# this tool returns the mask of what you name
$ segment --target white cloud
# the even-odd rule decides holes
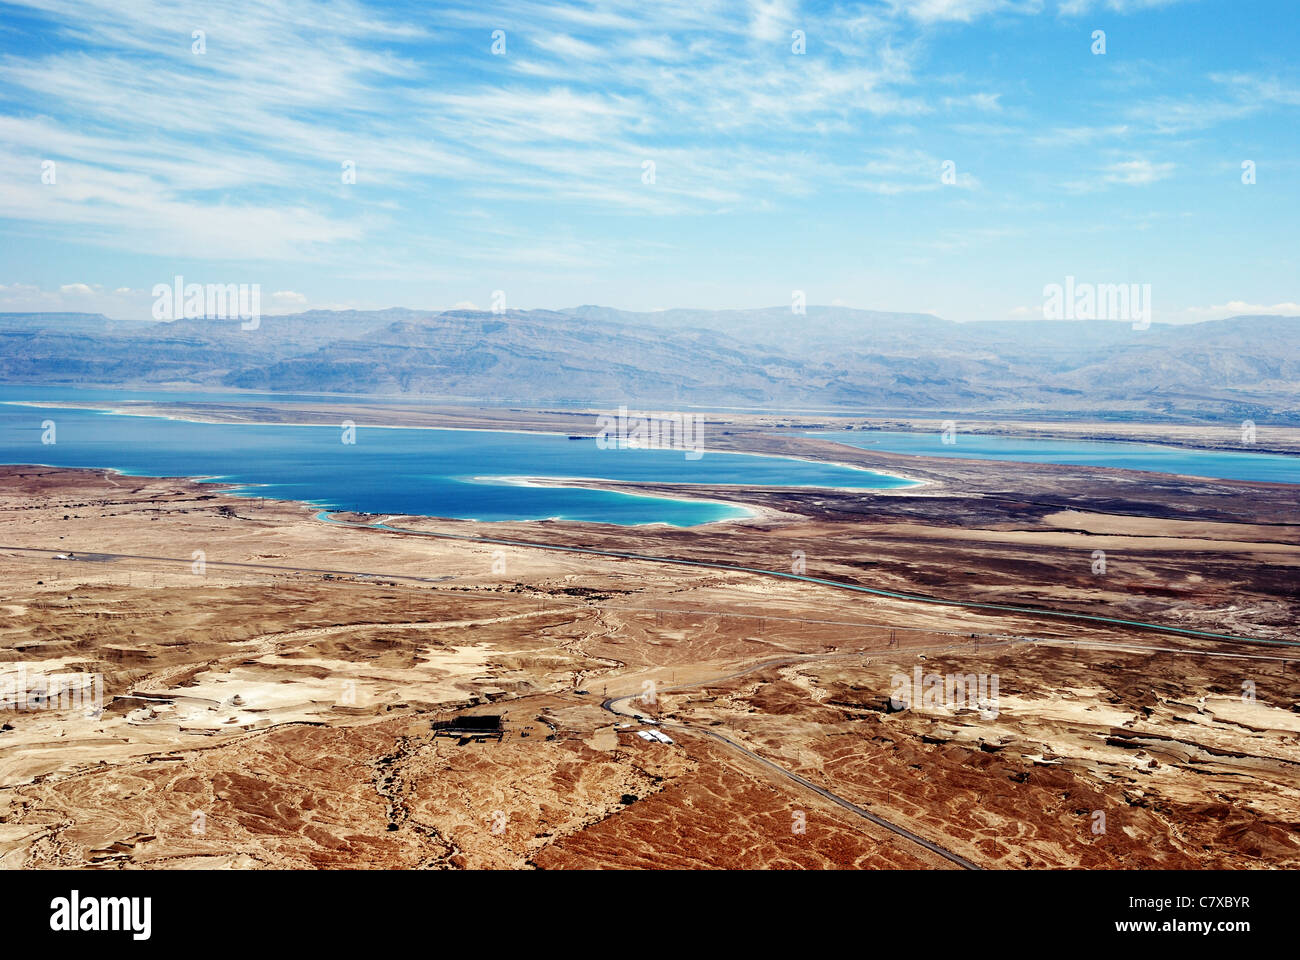
[[[996,112],[1002,109],[1000,102],[1001,93],[973,93],[968,95],[944,97],[942,102],[945,108],[951,110],[973,110],[985,112]]]
[[[71,282],[52,290],[45,290],[35,285],[19,283],[0,286],[0,312],[58,311],[100,313],[117,318],[149,319],[150,298],[145,292],[124,287],[108,292],[99,283]]]
[[[799,16],[794,9],[796,5],[788,0],[750,0],[751,13],[749,31],[754,39],[764,42],[774,42],[788,38],[792,29],[799,27]]]
[[[889,0],[894,11],[923,22],[955,21],[968,23],[984,16],[999,13],[1033,14],[1041,11],[1043,6],[1040,0]]]
[[[1092,143],[1099,140],[1125,137],[1131,131],[1128,125],[1119,124],[1106,126],[1089,126],[1057,127],[1046,133],[1034,138],[1033,142],[1037,145],[1048,146],[1073,146]]]
[[[1154,163],[1144,158],[1112,164],[1106,168],[1104,178],[1106,182],[1127,185],[1146,185],[1167,178],[1172,172],[1175,166],[1172,162]]]
[[[1300,316],[1300,303],[1292,302],[1284,302],[1267,305],[1235,300],[1224,304],[1189,308],[1186,312],[1191,319],[1200,320],[1221,319],[1234,316],[1272,315]]]
[[[1268,78],[1242,73],[1232,74],[1212,74],[1210,79],[1235,91],[1244,99],[1253,102],[1262,102],[1288,106],[1300,106],[1300,87],[1289,85],[1275,78]]]
[[[1099,10],[1106,10],[1117,13],[1126,14],[1173,5],[1186,0],[1062,0],[1058,9],[1062,16],[1077,16]]]
[[[1258,112],[1263,104],[1258,101],[1212,99],[1203,97],[1178,99],[1166,97],[1159,97],[1133,106],[1126,111],[1130,119],[1157,134],[1164,135],[1177,135],[1206,129],[1220,124],[1242,119]]]
[[[1178,156],[1180,172],[1196,164],[1150,136],[1197,130],[1297,103],[1296,88],[1266,74],[1226,73],[1145,102],[1104,100],[1115,91],[1098,82],[1095,101],[1046,109],[1007,67],[1016,51],[991,47],[957,68],[939,45],[978,21],[1073,9],[1132,11],[1161,4],[1152,0],[1059,4],[1054,0],[896,0],[881,4],[800,5],[791,0],[575,0],[566,4],[504,0],[486,14],[477,0],[453,0],[412,13],[344,0],[210,0],[200,11],[157,0],[17,0],[36,18],[47,18],[51,42],[11,48],[0,62],[0,86],[23,110],[0,118],[1,218],[33,234],[166,258],[310,263],[354,283],[379,275],[454,275],[466,262],[578,272],[636,260],[637,245],[668,225],[631,223],[613,243],[615,218],[762,214],[857,190],[874,206],[934,205],[950,133],[962,134],[956,186],[972,192],[983,179],[1014,191],[1034,178],[1020,176],[1021,145],[1102,145],[1115,151],[1072,150],[1049,173],[1051,195],[1153,184],[1175,174],[1156,154]],[[139,297],[138,290],[42,292],[39,297]],[[508,56],[490,55],[490,31],[499,25],[508,33]],[[207,30],[207,54],[190,53],[190,30]],[[58,161],[57,185],[40,183],[42,159]],[[1016,217],[1041,200],[1028,187],[1016,196]],[[807,32],[808,55],[791,54],[790,30]],[[938,248],[989,238],[939,234]],[[342,162],[355,163],[356,184],[340,180]],[[927,151],[877,149],[879,144],[922,144]],[[656,182],[642,183],[644,160],[656,163]],[[992,191],[961,194],[961,206],[983,201]],[[1012,77],[1006,91],[988,79]],[[1078,28],[1048,19],[1048,29]]]
[[[946,187],[973,189],[979,186],[978,180],[970,173],[955,165],[952,171],[952,183],[944,183],[944,161],[923,151],[897,148],[879,149],[860,169],[865,176],[853,176],[849,182],[856,188],[886,196],[937,190]]]
[[[597,46],[575,38],[566,34],[556,34],[556,35],[540,37],[532,42],[539,48],[562,58],[587,59],[594,59],[603,56],[604,52]]]
[[[827,135],[854,130],[864,118],[927,114],[938,103],[918,94],[908,44],[888,42],[887,25],[853,11],[808,12],[776,0],[754,3],[743,17],[728,3],[621,0],[563,8],[512,0],[497,12],[510,37],[508,57],[490,57],[486,29],[481,53],[468,55],[461,35],[440,40],[447,28],[483,27],[482,15],[473,4],[438,9],[417,23],[345,0],[274,0],[251,8],[234,0],[212,0],[199,15],[156,0],[24,0],[77,48],[51,45],[0,60],[0,82],[33,102],[29,114],[0,118],[0,166],[37,172],[44,157],[59,162],[57,185],[20,177],[0,183],[0,216],[108,246],[159,255],[212,259],[321,261],[387,231],[397,208],[387,190],[400,189],[404,199],[446,196],[449,181],[462,195],[533,202],[542,196],[640,213],[692,213],[762,206],[770,195],[800,196],[838,171],[809,153],[805,132]],[[835,58],[791,55],[788,34],[792,24],[826,40]],[[998,93],[981,92],[959,100],[970,109],[995,109]],[[446,57],[414,56],[405,43],[446,44]],[[189,35],[198,21],[206,31],[207,53],[192,54]],[[654,187],[641,184],[641,162],[652,157],[661,173]],[[356,184],[345,186],[338,175],[343,161],[355,163]],[[487,68],[490,78],[461,79]]]

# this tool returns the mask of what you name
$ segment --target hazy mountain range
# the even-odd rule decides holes
[[[1129,323],[1099,321],[949,322],[935,316],[811,306],[800,316],[787,307],[734,311],[675,310],[641,314],[587,305],[559,311],[343,311],[263,317],[257,330],[242,330],[239,321],[193,320],[133,324],[90,314],[0,314],[0,383],[226,388],[265,392],[387,394],[502,401],[676,404],[929,413],[969,411],[1060,416],[1223,418],[1300,422],[1300,317],[1245,316],[1196,324],[1134,330]]]

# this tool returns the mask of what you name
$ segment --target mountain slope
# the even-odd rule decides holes
[[[808,408],[842,407],[895,413],[972,411],[1060,416],[1255,418],[1300,422],[1300,318],[1241,317],[1186,326],[1158,326],[1136,332],[1128,323],[1043,321],[958,324],[933,317],[811,306],[804,315],[785,309],[636,313],[586,306],[560,311],[344,311],[265,317],[256,330],[243,330],[239,321],[186,320],[132,327],[89,315],[0,315],[0,378],[7,383],[216,386],[262,391],[394,394],[473,399]]]

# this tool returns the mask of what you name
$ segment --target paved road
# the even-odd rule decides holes
[[[684,608],[665,608],[616,605],[607,609],[684,615],[744,617],[777,621],[840,625],[932,633],[945,633],[931,628],[916,628],[894,624],[784,617]],[[207,559],[208,566],[296,573],[311,573],[428,583],[438,583],[456,579],[452,576],[424,577],[401,574],[229,561]],[[576,550],[580,552],[657,562],[688,564],[785,576],[778,571],[762,571],[717,564],[593,550],[519,541],[402,530],[384,526],[390,532],[557,550]],[[126,559],[185,565],[193,563],[191,558],[116,553],[86,552],[77,555],[76,559],[58,562],[99,562]],[[1267,640],[1206,633],[1132,621],[1110,621],[1192,636],[1213,637],[1240,642],[1300,647],[1300,641]],[[1221,653],[1166,647],[1138,647],[1123,641],[1114,641],[1116,645],[1129,646],[1145,651],[1176,653],[1197,656],[1231,657],[1292,662],[1290,658]],[[43,555],[48,559],[68,553],[68,547],[40,548],[0,545],[0,550]],[[1000,639],[1031,639],[1011,634],[952,632],[952,636]],[[1036,638],[1036,642],[1063,646],[1089,644],[1093,641],[1049,640]],[[817,580],[823,584],[853,590],[875,591],[833,581]],[[369,524],[354,524],[330,519],[329,522],[364,529],[380,529]],[[1030,608],[1007,608],[1072,617],[1067,613],[1034,610]],[[940,603],[956,603],[951,601],[931,600]],[[1106,619],[1076,615],[1087,619]]]
[[[708,561],[684,559],[511,539],[441,533],[394,527],[384,523],[357,523],[334,519],[329,511],[320,511],[316,519],[358,529],[375,529],[393,533],[525,548],[546,550],[729,571],[816,584],[833,588],[909,601],[970,609],[1009,612],[1034,616],[1126,626],[1183,636],[1232,642],[1300,647],[1300,641],[1253,638],[1138,621],[1043,608],[947,599],[931,596],[901,593],[781,571]]]
[[[346,570],[313,568],[297,565],[281,565],[204,559],[207,566],[303,573],[327,574],[393,580],[402,580],[427,583],[436,583],[456,579],[450,576],[428,577]],[[83,552],[59,563],[98,562],[126,559],[178,564],[189,566],[194,562],[192,558],[183,558],[147,555],[94,552]],[[56,555],[73,553],[66,547],[55,549],[0,545],[0,551],[11,551],[25,553],[43,554],[52,560]]]
[[[964,869],[978,870],[983,868],[956,853],[903,827],[889,821],[818,785],[712,729],[678,722],[661,722],[661,726],[677,731],[693,732],[713,739],[827,799],[845,809],[889,831],[913,842]],[[664,693],[715,685],[769,667],[805,662],[813,662],[862,656],[867,654],[819,655],[795,656],[765,661],[745,669],[695,684],[667,688],[660,691]],[[619,705],[639,696],[634,694],[621,697],[607,698],[601,703],[602,708],[618,716],[630,716],[617,709]]]
[[[1243,637],[1135,621],[1039,608],[960,601],[881,590],[785,572],[720,563],[499,538],[440,533],[399,528],[383,523],[354,523],[334,519],[327,510],[316,515],[320,520],[352,528],[377,530],[400,534],[574,553],[723,570],[808,582],[829,587],[911,601],[975,609],[986,609],[1048,617],[1122,625],[1192,637],[1296,647],[1300,642]],[[674,724],[670,727],[706,735],[861,817],[911,841],[965,869],[980,869],[976,864],[821,787],[711,729]],[[360,576],[431,583],[454,579],[449,577],[422,577],[286,565],[262,564],[208,560],[209,565],[250,569],[267,569],[288,572]],[[862,654],[838,654],[818,657],[795,657],[765,662],[725,677],[715,678],[700,686],[715,684],[765,667],[814,659],[825,659]],[[84,559],[128,559],[190,564],[190,559],[134,554],[96,553]],[[1,550],[52,556],[65,550],[0,545]],[[606,699],[601,707],[622,716],[615,706],[636,696]],[[1143,649],[1192,654],[1205,652],[1152,647]],[[705,614],[709,612],[666,609],[662,612]],[[1034,642],[1034,638],[1021,637],[1019,641]]]
[[[1239,643],[1300,647],[1300,641],[1246,637],[1138,621],[1043,608],[946,599],[938,597],[902,593],[780,571],[707,561],[649,555],[502,538],[470,536],[400,528],[381,523],[356,523],[334,519],[327,510],[316,515],[319,520],[356,529],[378,530],[391,533],[544,550],[747,573],[762,576],[811,583],[832,588],[916,602],[980,610],[992,610],[1044,617],[1124,626],[1182,636]],[[431,583],[446,581],[452,577],[425,577],[280,565],[207,560],[208,565],[252,569],[266,569],[294,572],[374,577]],[[180,558],[130,554],[96,553],[94,559],[130,559],[189,564],[190,560]],[[0,545],[0,550],[52,555],[69,549],[65,547],[58,550]]]

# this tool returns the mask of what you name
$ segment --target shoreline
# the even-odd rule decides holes
[[[0,400],[0,404],[48,409],[75,409],[120,416],[217,425],[307,427],[338,429],[334,424],[291,421],[218,419],[153,412],[137,412],[126,409],[63,401],[49,404],[31,401]],[[859,490],[887,491],[929,485],[930,481],[875,467],[865,467],[847,462],[790,454],[781,454],[747,450],[716,449],[711,451],[714,455],[763,457],[832,466],[902,481],[902,485],[890,487],[837,487],[822,485],[780,485],[790,489],[822,489],[849,492]],[[572,437],[577,435],[563,431],[408,424],[356,424],[356,429],[416,430]],[[775,489],[776,485],[708,484],[712,486],[758,486]],[[659,450],[689,452],[677,447],[664,447]],[[604,478],[575,477],[562,479],[608,480]],[[590,436],[582,435],[581,439],[596,439],[594,434]],[[613,483],[633,483],[637,481],[609,481]],[[706,450],[701,456],[707,456],[710,451]]]
[[[379,419],[378,427],[422,429],[425,425],[385,421],[386,416],[398,419],[433,415],[461,419],[494,414],[553,421],[559,419],[589,420],[608,411],[592,406],[555,407],[546,402],[451,398],[395,403],[388,397],[361,397],[352,394],[321,395],[320,399],[279,399],[276,394],[232,392],[227,399],[188,399],[184,393],[177,397],[83,401],[76,399],[6,399],[7,405],[105,411],[124,416],[149,416],[200,423],[280,423],[310,427],[324,424],[244,419],[234,415],[208,415],[188,408],[198,406],[229,408],[258,407],[271,411],[280,406],[303,407],[309,412],[366,408]],[[1025,440],[1091,441],[1227,453],[1300,457],[1300,425],[1260,423],[1260,432],[1269,431],[1269,437],[1246,448],[1233,438],[1239,433],[1235,425],[1189,421],[1079,419],[1058,420],[958,411],[951,415],[962,424],[962,432],[980,436],[1021,438]],[[797,433],[856,432],[869,434],[879,432],[922,433],[940,432],[942,421],[937,414],[914,416],[893,412],[845,412],[829,410],[767,410],[745,407],[703,411],[709,422],[732,433],[755,431],[780,436]],[[536,427],[503,432],[563,434],[589,430]],[[698,412],[701,407],[687,403],[676,408]],[[789,423],[809,415],[819,419],[808,423]],[[133,407],[155,408],[155,412],[140,415]],[[174,408],[187,408],[186,415],[173,414]],[[471,427],[441,427],[445,429],[479,429]],[[375,404],[381,411],[369,410]]]
[[[755,521],[784,522],[798,516],[764,506],[708,497],[676,496],[659,493],[611,489],[600,484],[616,486],[624,482],[595,478],[548,478],[506,477],[507,485],[601,491],[617,495],[660,500],[690,505],[705,503],[745,511],[742,515],[688,524],[677,524],[661,520],[627,523],[605,520],[584,520],[560,516],[490,520],[468,517],[452,517],[430,514],[388,513],[388,518],[407,517],[476,524],[556,523],[613,526],[628,529],[654,527],[684,530]],[[236,482],[224,476],[173,475],[169,476],[129,472],[120,468],[101,466],[76,466],[26,462],[0,464],[0,469],[31,467],[63,472],[83,472],[143,480],[177,480],[213,487],[222,494],[244,500],[257,500],[290,505],[312,511],[331,513],[349,513],[361,516],[372,515],[368,512],[348,509],[323,500],[267,496],[248,491],[272,485],[264,482]],[[551,479],[591,481],[587,483],[544,482]]]
[[[1120,480],[1145,476],[1216,483],[1294,487],[1299,484],[1288,481],[1205,476],[1152,469],[1085,464],[1062,464],[1049,461],[1005,460],[994,457],[945,457],[937,455],[899,453],[846,443],[824,435],[830,432],[850,432],[821,425],[801,425],[795,429],[783,425],[715,423],[716,436],[735,446],[713,447],[714,455],[751,456],[800,461],[868,473],[898,481],[898,485],[883,487],[847,487],[816,485],[789,486],[730,484],[702,484],[706,486],[735,486],[764,493],[780,489],[865,493],[878,496],[944,491],[955,474],[965,473],[964,466],[1060,471],[1081,470],[1096,471]],[[454,416],[495,424],[527,421],[528,426],[470,426],[440,423],[375,423],[358,425],[359,429],[425,430],[593,438],[587,423],[570,429],[555,429],[554,414],[539,410],[487,408],[452,414],[439,410],[413,412],[426,418]],[[151,401],[139,401],[143,410],[118,404],[72,401],[2,400],[0,404],[52,410],[69,409],[96,412],[110,415],[219,425],[317,427],[337,429],[336,422],[239,418],[230,413],[207,415],[187,408],[178,413]],[[1239,456],[1300,457],[1300,453],[1272,450],[1240,450],[1205,444],[1163,443],[1140,437],[1098,440],[1175,451],[1186,450],[1207,453],[1231,453]],[[779,448],[806,441],[837,448],[814,454],[753,449],[774,442]],[[1030,441],[1052,439],[1094,442],[1085,435],[1049,437],[1041,430],[1013,435]],[[916,466],[853,462],[844,453],[876,460],[915,462]],[[336,411],[343,416],[383,415],[386,411]],[[992,437],[1007,437],[992,425],[990,430],[964,432]],[[301,412],[309,416],[326,416],[332,411],[314,409]],[[873,428],[851,431],[865,437],[878,430]],[[251,412],[265,414],[273,408],[259,407]],[[606,478],[574,478],[601,482]],[[612,483],[638,483],[642,481],[608,481]],[[901,432],[928,432],[918,429]]]
[[[223,419],[152,412],[148,413],[113,407],[102,407],[94,404],[62,401],[47,403],[31,401],[0,400],[0,404],[48,409],[73,409],[119,416],[214,425],[308,427],[337,429],[338,425],[327,423],[314,423],[290,421],[264,420]],[[404,424],[368,424],[356,424],[357,429],[399,429],[465,432],[482,432],[529,435],[570,436],[562,431],[536,430],[479,427],[463,427]]]
[[[1244,449],[1241,444],[1198,433],[1223,432],[1229,438],[1237,432],[1233,427],[1192,423],[1165,424],[1144,422],[1009,420],[1002,418],[962,419],[962,433],[991,438],[1096,442],[1248,456],[1300,457],[1300,427],[1266,426],[1260,428],[1284,432],[1285,437]],[[544,427],[518,428],[436,425],[383,421],[385,413],[398,418],[411,415],[468,417],[500,414],[502,419],[523,415],[548,420],[570,417],[588,420],[607,412],[590,406],[567,410],[550,408],[544,404],[501,406],[467,403],[432,409],[415,403],[396,405],[384,403],[382,412],[370,410],[366,404],[382,402],[381,398],[339,397],[337,402],[329,399],[304,412],[319,414],[332,407],[345,414],[347,406],[362,407],[381,420],[365,426],[381,429],[433,429],[569,436],[579,432],[584,439],[596,436],[587,425],[569,429]],[[749,432],[772,437],[804,437],[838,443],[823,436],[828,433],[889,433],[926,434],[940,431],[941,421],[928,417],[913,418],[826,413],[824,423],[785,424],[796,412],[753,412],[737,414],[703,414],[727,436],[740,437]],[[333,426],[329,423],[245,418],[233,415],[207,414],[187,408],[209,404],[227,409],[245,405],[235,393],[230,402],[185,400],[0,400],[0,404],[51,409],[81,409],[123,416],[148,417],[194,423],[302,426]],[[250,405],[264,409],[280,405],[302,408],[311,405],[311,401],[260,399]],[[739,450],[714,450],[718,452],[751,453]],[[646,410],[648,414],[673,412]],[[178,408],[186,408],[184,413],[171,412]]]
[[[844,487],[821,485],[763,485],[728,483],[713,483],[658,481],[628,481],[597,477],[553,477],[518,475],[508,475],[496,477],[472,477],[473,481],[488,483],[499,482],[511,485],[541,487],[565,487],[579,489],[601,489],[590,485],[601,484],[634,486],[639,484],[678,487],[699,487],[748,490],[759,490],[769,493],[778,493],[783,490],[804,491],[830,491],[844,494],[879,493],[908,488],[893,487],[875,488]],[[647,496],[658,496],[665,499],[674,499],[662,494],[643,494]],[[688,497],[694,501],[702,498]],[[820,463],[825,461],[806,461]],[[723,503],[727,501],[713,501]]]
[[[553,478],[521,476],[492,478],[507,485],[541,488],[556,488],[594,490],[632,496],[681,502],[708,503],[743,510],[743,516],[730,517],[684,526],[657,521],[641,524],[615,524],[632,527],[664,526],[680,529],[692,529],[700,527],[713,527],[720,524],[744,523],[757,520],[767,522],[784,522],[798,515],[792,514],[761,505],[725,500],[709,497],[675,497],[660,493],[646,492],[630,493],[624,490],[610,488],[630,483],[625,481],[613,481],[602,478]],[[584,523],[601,521],[579,521],[558,517],[546,519],[569,523]],[[561,481],[585,481],[580,483],[556,482]],[[510,522],[545,522],[541,521],[505,521]],[[839,489],[835,488],[806,488],[811,489]],[[715,484],[714,487],[731,485]]]

